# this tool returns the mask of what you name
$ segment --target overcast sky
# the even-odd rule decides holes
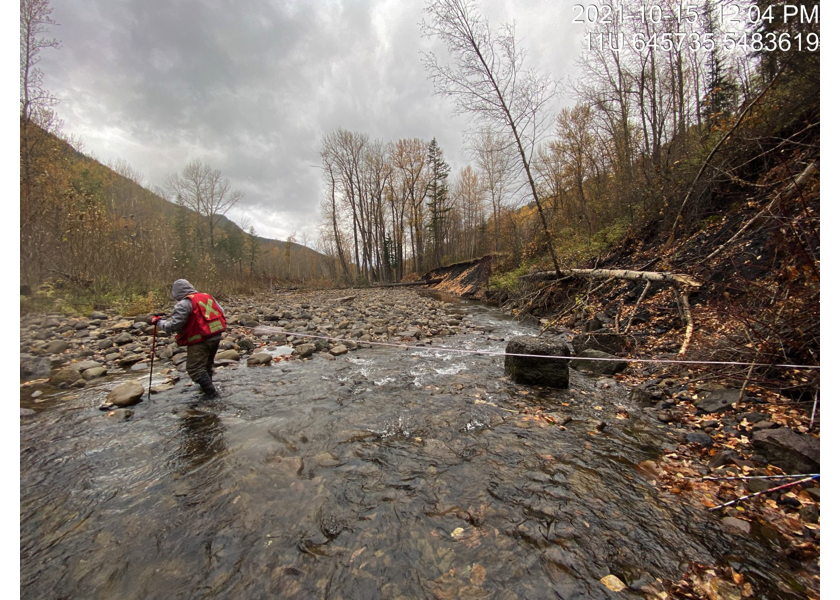
[[[318,152],[321,137],[339,127],[364,133],[386,142],[405,137],[437,138],[454,174],[469,162],[463,150],[466,121],[453,116],[451,103],[435,95],[421,63],[421,51],[435,50],[434,42],[420,36],[424,2],[399,0],[291,1],[53,0],[54,36],[61,40],[61,49],[41,52],[45,86],[61,100],[57,108],[66,132],[82,139],[85,151],[106,164],[122,158],[143,175],[148,186],[163,186],[167,175],[181,170],[190,160],[199,159],[226,175],[245,196],[229,218],[247,217],[261,236],[283,239],[293,232],[307,235],[311,247],[316,239],[322,190]],[[555,0],[479,1],[479,6],[493,27],[515,19],[518,35],[529,54],[529,65],[558,78],[574,77],[574,59],[579,53],[582,30],[572,24],[572,3]],[[558,99],[558,106],[572,102],[568,97]]]

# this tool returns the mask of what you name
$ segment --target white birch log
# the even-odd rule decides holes
[[[614,278],[629,280],[664,281],[670,283],[692,287],[701,287],[702,283],[689,275],[666,272],[658,272],[608,269],[568,269],[559,271],[560,276],[579,277],[585,277],[601,279]],[[545,271],[522,276],[519,279],[528,280],[546,280],[557,279],[557,274],[553,271]]]

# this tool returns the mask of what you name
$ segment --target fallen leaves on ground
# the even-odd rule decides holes
[[[620,592],[624,590],[627,586],[618,578],[614,575],[611,574],[604,577],[599,581],[610,590],[614,592]]]

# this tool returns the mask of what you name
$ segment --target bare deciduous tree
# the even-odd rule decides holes
[[[44,197],[55,178],[51,176],[45,176],[47,171],[40,162],[48,155],[51,142],[49,135],[43,135],[41,130],[54,134],[60,127],[60,123],[51,108],[57,101],[43,86],[43,74],[37,66],[42,49],[59,47],[59,40],[44,37],[50,26],[57,25],[51,18],[52,9],[48,0],[21,0],[20,5],[20,213],[21,239],[21,273],[24,278],[34,277],[31,283],[40,278],[44,260],[43,251],[51,234],[47,230],[41,218],[44,207]]]
[[[222,218],[243,196],[242,192],[231,189],[230,179],[223,177],[220,170],[212,168],[196,159],[187,165],[180,175],[176,174],[170,175],[167,182],[170,191],[176,198],[180,198],[184,205],[203,217],[207,225],[211,251],[216,246],[215,232]]]
[[[473,152],[479,167],[484,187],[489,196],[491,204],[493,217],[493,250],[497,252],[500,250],[500,231],[502,216],[502,205],[509,192],[509,178],[516,158],[511,155],[510,149],[499,136],[489,131],[484,131],[479,134],[474,141]]]
[[[456,220],[459,227],[458,234],[453,241],[455,248],[455,255],[461,258],[475,258],[481,246],[480,236],[485,225],[484,200],[483,194],[486,190],[482,185],[477,173],[469,165],[460,171],[455,181],[452,192],[456,210]]]
[[[60,47],[58,39],[42,37],[49,27],[57,24],[51,18],[52,9],[48,0],[20,0],[20,88],[21,120],[39,122],[39,112],[56,104],[56,98],[43,87],[43,73],[36,66],[40,60],[39,54],[42,49]]]
[[[536,204],[555,270],[560,270],[547,220],[532,173],[531,164],[541,138],[550,122],[546,107],[556,93],[556,83],[547,77],[538,75],[524,67],[525,53],[516,45],[514,25],[504,25],[497,36],[492,35],[487,20],[479,15],[474,3],[469,0],[433,0],[424,9],[431,21],[422,23],[423,34],[427,37],[440,39],[446,46],[453,65],[441,63],[433,53],[424,54],[424,64],[434,83],[437,94],[454,99],[457,112],[470,116],[484,127],[511,138],[521,162],[533,200]]]
[[[393,179],[396,196],[403,207],[398,221],[401,226],[405,209],[409,211],[408,222],[410,242],[414,263],[414,271],[420,275],[423,267],[422,260],[425,250],[424,225],[425,221],[424,202],[424,194],[428,183],[427,154],[428,144],[422,140],[417,138],[398,140],[391,153],[390,159],[393,165],[395,172]],[[403,239],[402,232],[399,240]]]

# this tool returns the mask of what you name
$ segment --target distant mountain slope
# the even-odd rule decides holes
[[[76,149],[69,143],[43,131],[61,146],[66,155],[87,164],[90,172],[89,180],[100,183],[108,180],[113,192],[107,195],[107,208],[126,217],[140,216],[154,211],[163,216],[170,222],[174,222],[182,209],[195,214],[191,209],[178,206],[161,195],[162,190],[157,191],[146,187],[106,165]],[[291,242],[291,251],[294,256],[299,255],[320,261],[329,259],[321,253],[295,242]],[[227,231],[234,229],[246,234],[241,227],[222,214],[218,228]],[[268,246],[278,245],[285,251],[287,241],[256,236],[261,245]]]

